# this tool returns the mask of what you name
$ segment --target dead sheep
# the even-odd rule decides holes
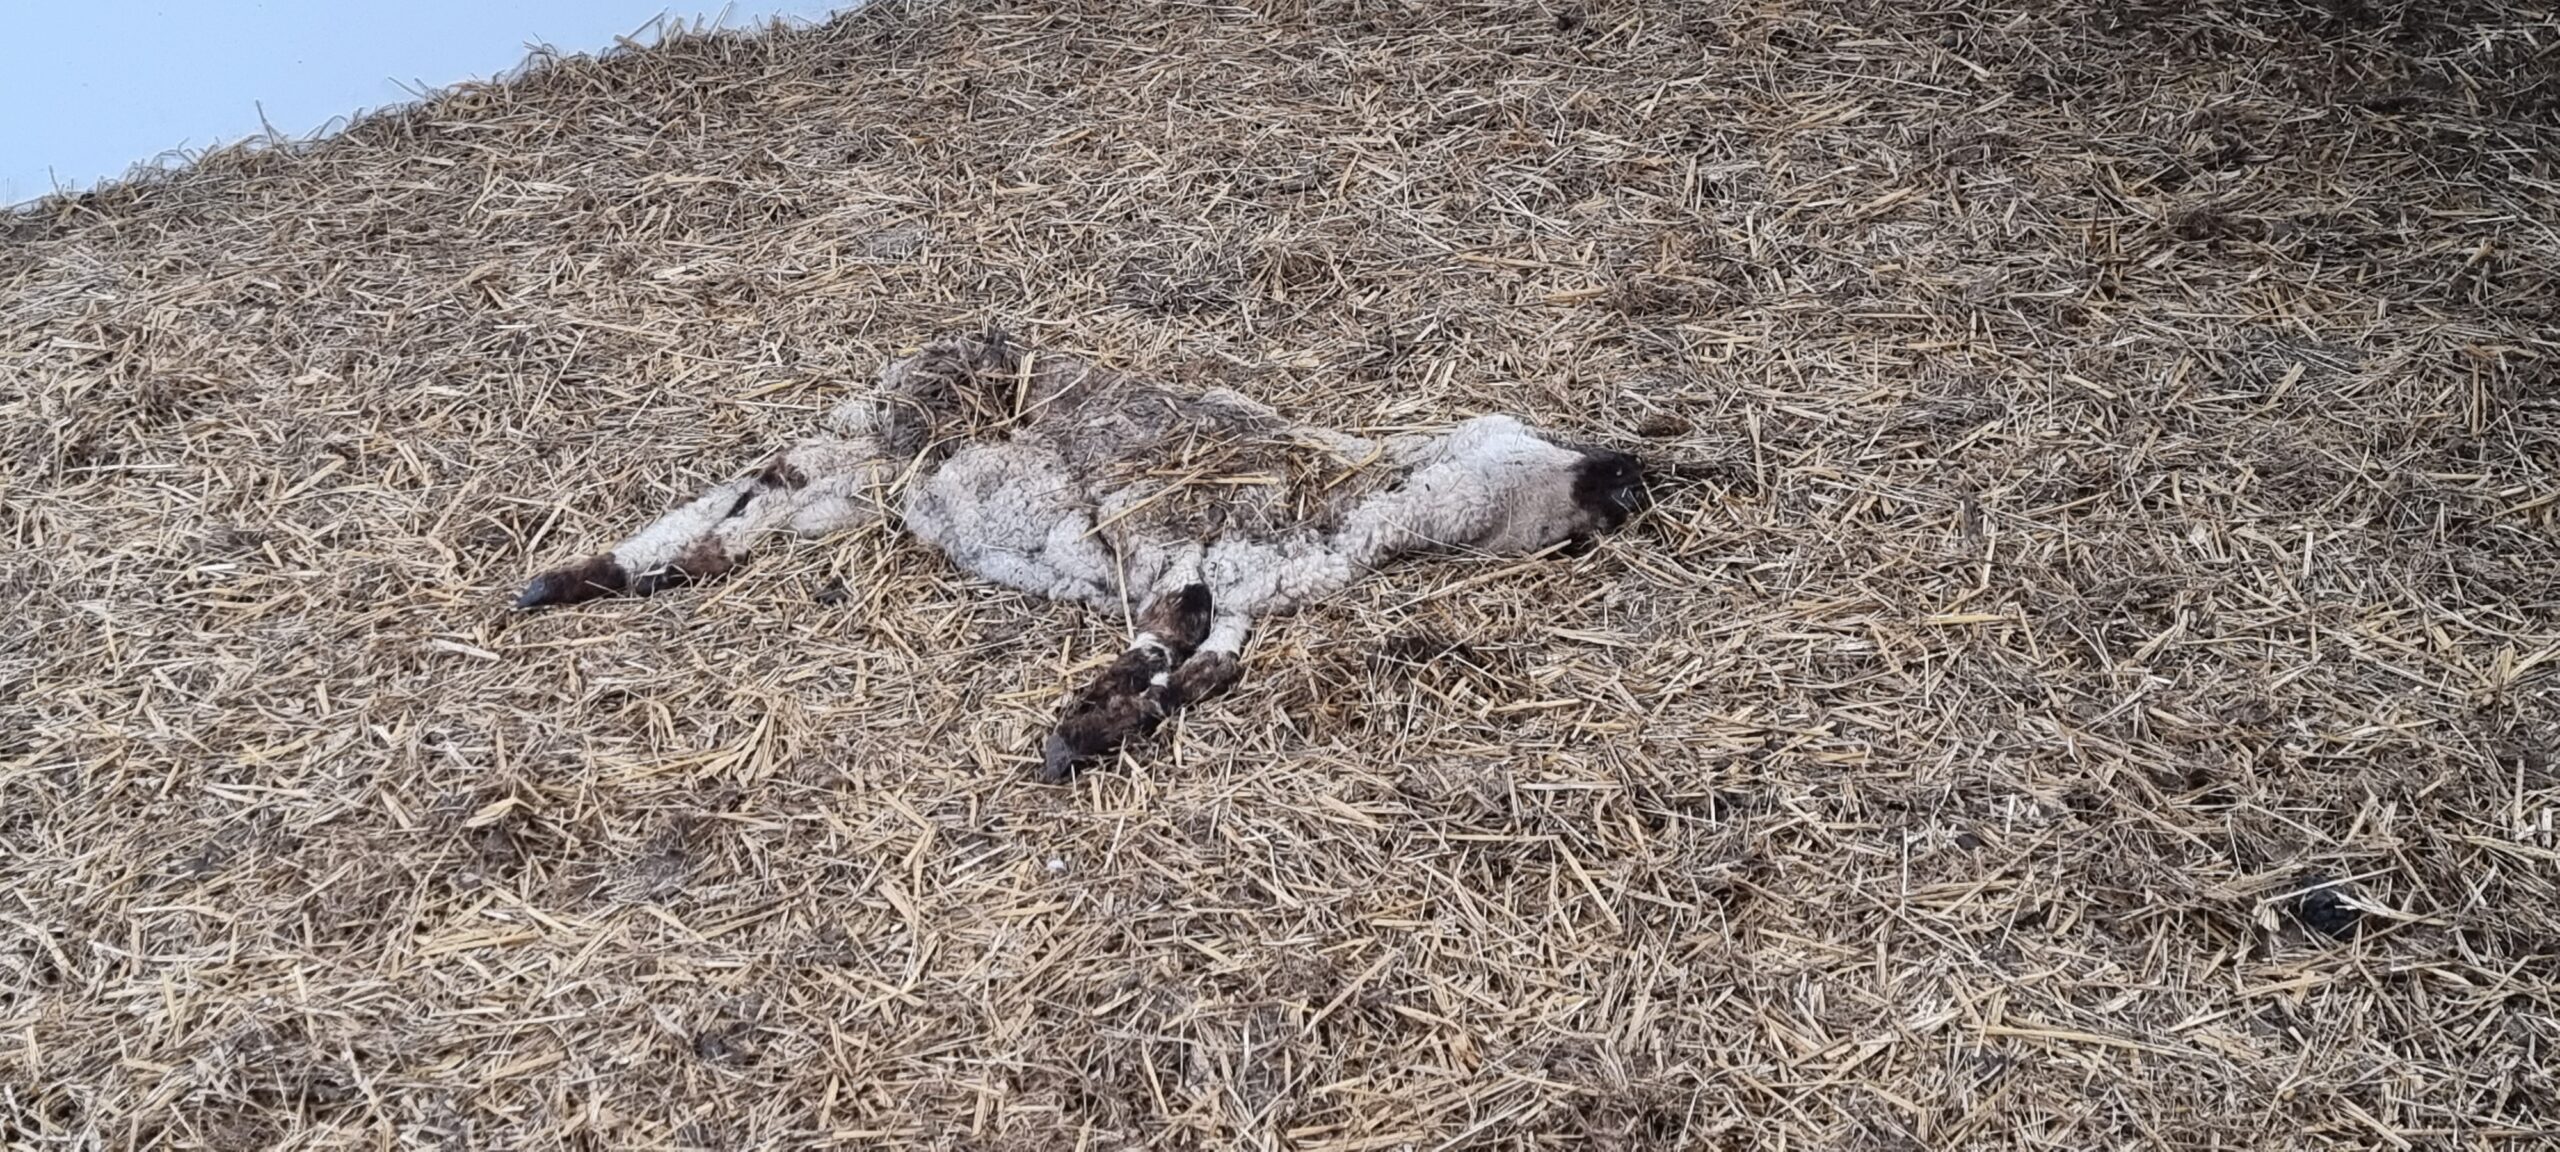
[[[1369,439],[1291,421],[1229,389],[1190,393],[1157,386],[988,331],[938,342],[886,365],[875,389],[836,406],[822,434],[781,451],[747,475],[718,485],[605,552],[534,577],[514,603],[519,610],[650,592],[727,573],[769,532],[830,535],[893,515],[911,533],[970,575],[1014,589],[1117,611],[1137,608],[1132,646],[1069,701],[1042,751],[1041,777],[1054,782],[1238,681],[1240,653],[1253,620],[1322,600],[1396,559],[1428,552],[1524,554],[1618,527],[1647,503],[1645,469],[1627,453],[1556,442],[1508,415],[1472,418],[1440,434]]]

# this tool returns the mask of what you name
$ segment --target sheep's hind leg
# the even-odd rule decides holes
[[[1049,783],[1063,782],[1082,763],[1111,754],[1132,738],[1149,734],[1180,705],[1178,685],[1212,630],[1212,601],[1206,585],[1195,583],[1155,598],[1139,614],[1137,641],[1070,700],[1043,748],[1041,778]]]
[[[716,486],[606,551],[534,577],[512,604],[519,609],[576,603],[617,595],[648,595],[660,590],[725,574],[743,560],[759,538],[780,528],[811,536],[856,526],[879,517],[876,487],[887,478],[887,466],[867,439],[815,439],[778,453],[754,473]]]

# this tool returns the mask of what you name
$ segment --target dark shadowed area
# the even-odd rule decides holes
[[[882,3],[816,28],[694,38],[458,91],[299,151],[243,150],[0,220],[0,1137],[24,1147],[1707,1148],[2533,1146],[2560,1129],[2560,699],[2560,23],[2538,3],[1878,3]],[[1295,416],[1374,434],[1500,410],[1668,465],[1653,508],[1577,555],[1417,566],[1258,634],[1238,690],[1066,788],[1033,781],[1035,752],[1063,697],[1126,647],[1128,622],[973,585],[895,533],[776,546],[718,582],[528,617],[504,610],[526,575],[584,555],[795,436],[902,347],[991,321],[1134,372],[1240,389]]]

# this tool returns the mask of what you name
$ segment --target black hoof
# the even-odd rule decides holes
[[[610,554],[598,556],[536,576],[512,603],[513,609],[522,610],[554,605],[573,604],[619,594],[629,586],[628,574]]]
[[[1045,743],[1042,760],[1038,775],[1040,782],[1048,784],[1063,784],[1073,776],[1077,765],[1084,757],[1061,736],[1053,733]]]

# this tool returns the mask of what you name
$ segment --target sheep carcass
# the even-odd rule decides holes
[[[1069,701],[1042,752],[1042,777],[1055,781],[1239,679],[1238,657],[1253,619],[1312,603],[1398,558],[1437,550],[1519,555],[1618,526],[1645,504],[1644,471],[1631,455],[1552,441],[1507,415],[1470,419],[1442,433],[1373,440],[1298,423],[1227,389],[1188,393],[1157,386],[1065,356],[1040,352],[993,331],[937,342],[885,366],[874,389],[836,407],[823,434],[777,453],[750,474],[717,486],[603,553],[535,577],[514,603],[521,609],[654,591],[727,573],[768,533],[830,534],[888,516],[893,494],[901,524],[972,576],[1053,599],[1136,613],[1132,646]]]

